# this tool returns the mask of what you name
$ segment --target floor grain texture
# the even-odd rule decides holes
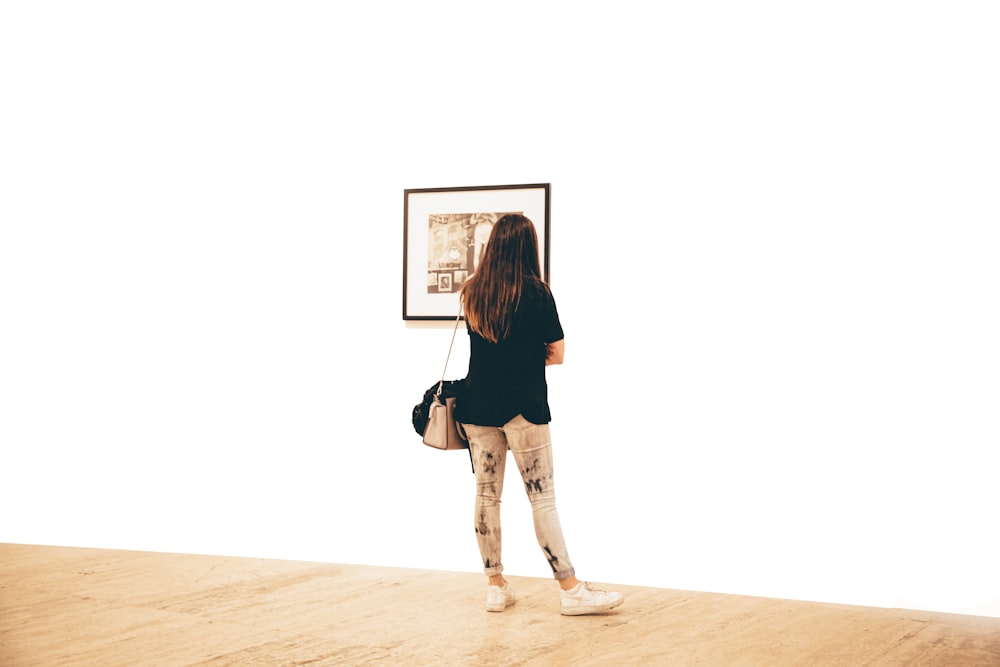
[[[0,544],[0,667],[186,667],[336,665],[545,665],[862,666],[867,665],[1000,666],[1000,619],[615,585],[627,595],[625,605],[605,615],[566,617],[559,615],[557,586],[552,580],[510,577],[521,599],[504,613],[486,613],[484,578],[477,574],[256,559],[9,544]]]

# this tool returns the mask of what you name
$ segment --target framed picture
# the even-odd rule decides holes
[[[539,243],[540,260],[544,278],[549,279],[549,235],[550,184],[404,189],[403,320],[448,320],[457,317],[459,309],[458,293],[465,281],[475,270],[494,223],[508,213],[519,213],[529,218],[535,225]]]

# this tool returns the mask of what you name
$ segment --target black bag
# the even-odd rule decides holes
[[[464,380],[441,381],[433,385],[424,392],[423,400],[414,407],[412,413],[412,424],[417,434],[422,436],[424,444],[437,449],[447,450],[468,448],[468,442],[461,428],[455,420],[454,415],[455,404],[460,397],[465,384]]]
[[[421,402],[414,406],[412,413],[412,422],[414,429],[422,438],[424,444],[440,450],[469,449],[471,458],[471,450],[466,437],[454,416],[455,407],[465,386],[465,380],[445,381],[445,377],[462,311],[460,306],[459,313],[455,320],[451,341],[441,379],[425,391]]]

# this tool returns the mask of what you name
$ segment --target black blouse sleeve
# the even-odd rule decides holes
[[[542,338],[545,343],[555,342],[564,338],[564,334],[558,314],[555,300],[550,289],[546,285],[540,295],[537,319],[539,326],[539,331]]]

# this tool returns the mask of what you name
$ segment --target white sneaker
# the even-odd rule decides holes
[[[515,591],[506,580],[503,586],[489,585],[487,593],[486,605],[487,611],[494,612],[501,612],[516,602],[517,598]]]
[[[571,590],[561,590],[561,615],[583,615],[604,612],[612,609],[623,603],[624,597],[620,592],[608,592],[592,588],[590,584],[585,582],[581,582]]]

